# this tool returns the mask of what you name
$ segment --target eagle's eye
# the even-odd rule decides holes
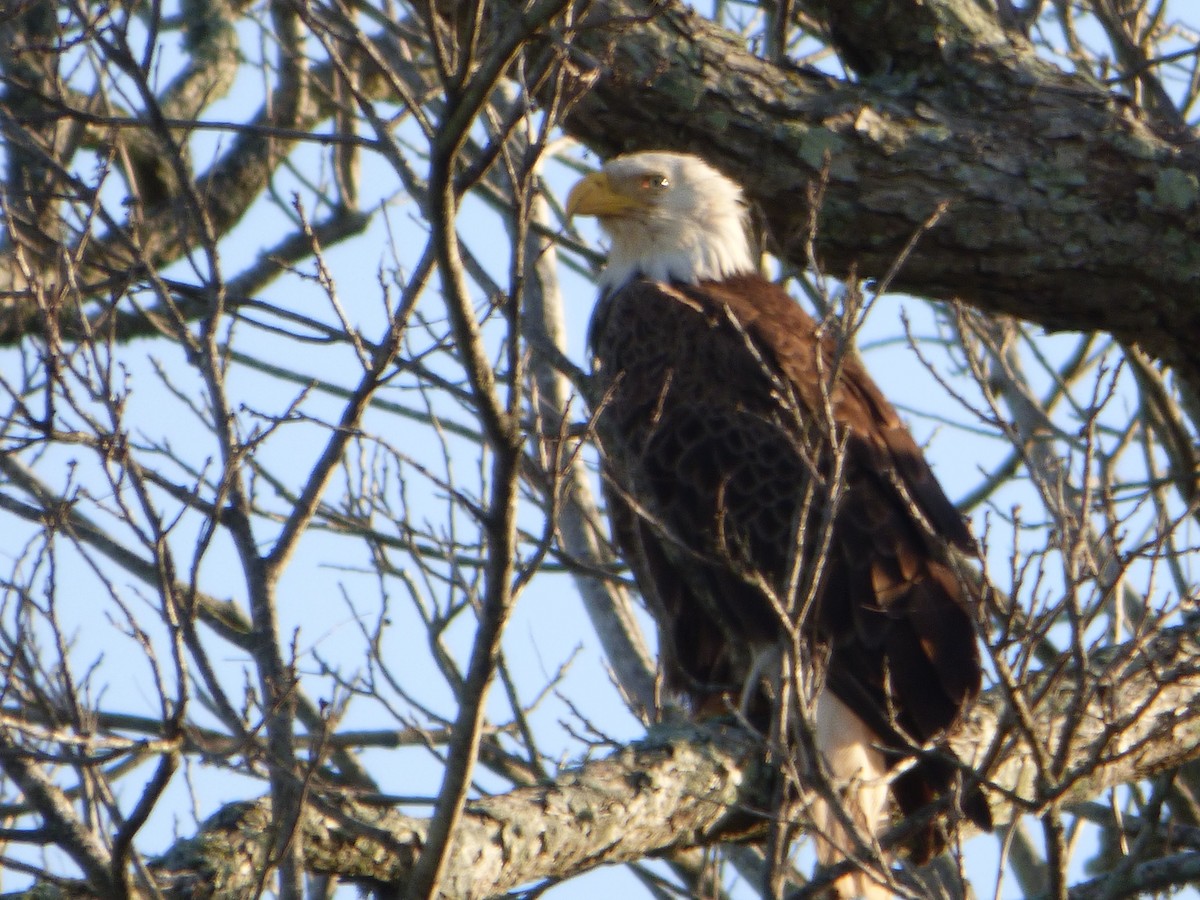
[[[660,192],[666,190],[670,185],[670,181],[665,175],[659,174],[644,175],[640,182],[639,186],[642,191],[649,192]]]

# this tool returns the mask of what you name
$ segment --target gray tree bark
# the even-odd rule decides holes
[[[739,727],[713,723],[655,726],[644,741],[560,775],[551,782],[468,802],[451,842],[439,896],[464,900],[492,895],[541,879],[569,879],[593,868],[764,835],[771,794],[771,767],[763,764],[762,742]],[[1200,670],[1197,641],[1187,625],[1095,655],[1086,669],[1041,674],[1026,686],[1029,700],[1014,703],[1002,686],[982,695],[951,742],[962,760],[985,775],[986,792],[998,827],[1038,808],[1049,788],[1063,804],[1084,802],[1110,787],[1151,777],[1200,757]],[[424,843],[428,823],[385,806],[351,802],[316,790],[299,823],[307,869],[369,884],[404,884]],[[198,835],[180,842],[152,867],[166,897],[234,897],[255,885],[273,838],[268,800],[232,804],[210,819]],[[1036,761],[1039,755],[1053,755],[1064,740],[1072,742],[1074,763],[1050,786]],[[1142,874],[1160,886],[1185,883],[1192,867],[1153,865]]]
[[[1200,152],[1192,133],[1147,115],[1117,94],[1083,77],[1065,73],[1038,58],[1030,45],[971,0],[829,2],[831,34],[846,58],[863,60],[864,75],[856,84],[765,60],[749,52],[740,39],[677,3],[600,0],[573,33],[567,56],[587,87],[566,122],[570,133],[603,154],[651,148],[696,149],[744,184],[765,215],[778,252],[803,267],[813,216],[817,259],[832,274],[882,279],[926,219],[944,202],[948,213],[921,239],[891,280],[892,288],[933,298],[954,299],[1057,329],[1105,330],[1176,367],[1194,391],[1200,388],[1200,360],[1192,350],[1200,336]],[[815,210],[809,203],[816,183],[823,183]]]

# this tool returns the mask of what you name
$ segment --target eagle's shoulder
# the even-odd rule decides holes
[[[682,290],[691,300],[711,310],[722,307],[790,385],[805,414],[817,421],[828,407],[835,428],[844,433],[859,456],[859,466],[903,491],[941,538],[963,549],[973,549],[974,543],[963,516],[945,494],[908,427],[871,376],[854,348],[841,343],[832,329],[823,329],[780,285],[756,275],[744,275],[718,282],[705,282]]]

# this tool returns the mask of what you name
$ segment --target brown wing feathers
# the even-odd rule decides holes
[[[635,280],[604,298],[593,320],[591,339],[598,383],[608,399],[597,420],[610,480],[615,535],[644,587],[662,629],[662,654],[668,682],[701,709],[740,689],[754,646],[774,641],[779,621],[762,587],[784,593],[795,557],[796,524],[805,496],[818,498],[818,512],[832,515],[832,534],[815,616],[804,625],[829,652],[827,684],[901,758],[950,727],[980,686],[980,663],[964,589],[944,562],[937,539],[964,549],[973,546],[965,523],[943,492],[900,418],[853,356],[835,360],[835,346],[818,336],[815,324],[781,288],[753,275],[687,287]],[[897,778],[892,791],[906,813],[946,791],[955,776],[954,763],[930,755]],[[834,446],[822,421],[826,392],[845,455],[837,505],[827,504]],[[819,529],[808,528],[800,550],[802,563],[811,562]],[[937,849],[936,838],[922,834],[912,842],[918,857]],[[986,826],[986,804],[976,797],[965,812]],[[836,368],[838,378],[826,389],[819,380]]]

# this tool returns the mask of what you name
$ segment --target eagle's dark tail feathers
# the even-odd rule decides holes
[[[923,756],[891,782],[891,791],[902,814],[906,818],[918,813],[939,798],[952,797],[964,817],[982,830],[990,832],[994,826],[987,801],[978,785],[962,787],[960,783],[962,769],[952,757],[948,748],[939,748]],[[946,848],[947,840],[942,819],[935,817],[926,825],[922,826],[903,841],[913,862],[921,864],[938,855]]]

